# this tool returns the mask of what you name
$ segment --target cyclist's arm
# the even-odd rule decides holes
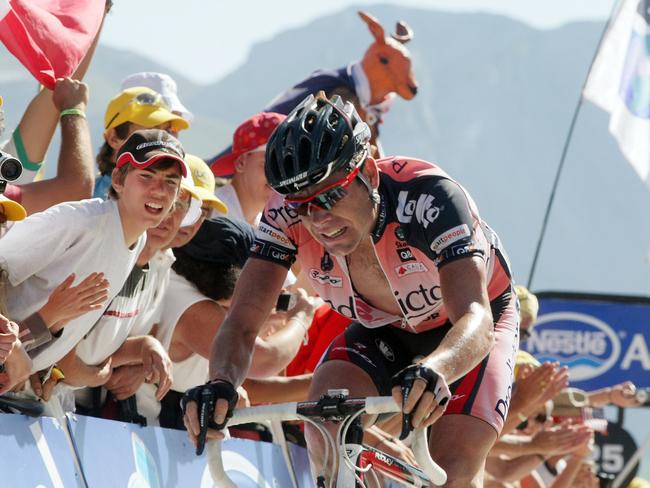
[[[463,376],[485,358],[492,348],[494,340],[493,329],[493,321],[487,292],[485,262],[479,257],[475,256],[467,258],[457,259],[442,266],[439,270],[443,302],[453,325],[437,349],[421,361],[444,377],[447,383],[450,384]]]
[[[235,386],[241,385],[246,377],[251,364],[252,354],[258,334],[262,326],[267,319],[276,301],[287,273],[287,269],[278,264],[261,259],[251,258],[247,262],[237,282],[228,316],[219,329],[212,346],[210,358],[210,378],[226,380]]]
[[[309,389],[313,375],[311,373],[292,377],[274,376],[269,378],[259,379],[247,379],[243,385],[247,392],[250,400],[252,404],[265,403],[274,403],[298,401],[306,401],[308,398]]]
[[[178,354],[183,355],[195,353],[209,360],[212,348],[211,343],[225,320],[226,312],[220,305],[210,300],[205,300],[192,305],[184,312],[174,329],[170,350],[172,357]],[[286,326],[265,339],[258,337],[255,341],[252,360],[248,376],[262,378],[277,374],[293,359],[305,334],[305,330],[299,321],[290,321]]]

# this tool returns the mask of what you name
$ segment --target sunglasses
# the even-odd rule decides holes
[[[533,419],[534,421],[540,425],[544,424],[547,420],[548,418],[547,414],[543,413],[538,413]],[[517,425],[516,429],[519,430],[524,430],[528,427],[529,419],[526,419],[518,425]]]
[[[134,97],[115,114],[106,125],[106,129],[108,129],[118,116],[128,108],[129,106],[134,104],[148,106],[154,106],[163,108],[169,110],[169,108],[163,100],[161,95],[157,93],[156,94],[148,93],[142,93]]]
[[[285,207],[296,212],[302,216],[310,215],[313,207],[324,210],[331,210],[347,193],[347,189],[358,175],[361,167],[357,166],[347,175],[343,178],[324,188],[315,194],[309,197],[300,199],[294,198],[285,198]]]

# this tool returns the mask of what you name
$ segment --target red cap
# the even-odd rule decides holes
[[[233,137],[233,143],[231,152],[216,160],[212,165],[212,170],[215,176],[229,176],[235,173],[234,163],[238,157],[265,145],[275,129],[286,117],[286,115],[272,112],[262,112],[251,117],[242,123],[236,130]]]

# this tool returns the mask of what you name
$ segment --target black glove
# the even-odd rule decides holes
[[[219,430],[223,429],[232,415],[234,409],[237,403],[239,396],[233,385],[228,381],[216,379],[205,384],[197,386],[186,391],[181,400],[181,409],[185,415],[187,403],[192,400],[197,403],[200,430],[197,442],[196,454],[199,455],[203,452],[208,428]],[[216,403],[218,399],[224,399],[228,401],[228,409],[225,421],[221,424],[214,423],[214,411]]]
[[[426,383],[425,390],[434,393],[437,402],[439,406],[443,406],[448,402],[451,395],[447,384],[443,377],[432,369],[421,364],[410,364],[392,377],[392,387],[400,385],[404,405],[416,379],[423,379]],[[409,434],[413,428],[411,422],[411,413],[407,414],[403,414],[402,431],[400,435],[401,440],[405,439]]]

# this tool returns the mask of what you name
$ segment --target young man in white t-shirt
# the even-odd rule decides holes
[[[149,228],[157,226],[166,217],[179,193],[181,177],[188,174],[181,145],[174,137],[161,130],[141,130],[133,133],[121,148],[112,177],[112,198],[106,201],[95,199],[60,204],[17,223],[0,242],[0,253],[8,273],[7,305],[11,318],[21,320],[40,308],[47,300],[52,290],[73,271],[79,276],[85,276],[92,272],[102,272],[109,283],[109,301],[118,294],[145,244],[144,232]],[[101,315],[104,310],[99,308],[69,322],[56,339],[32,351],[33,373],[49,368],[69,352],[88,331]]]

